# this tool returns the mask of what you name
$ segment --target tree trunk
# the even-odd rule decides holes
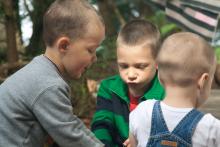
[[[27,54],[34,55],[41,53],[44,48],[45,48],[43,40],[42,31],[43,33],[43,18],[44,14],[46,11],[48,7],[54,0],[33,0],[33,12],[28,12],[31,14],[29,14],[31,18],[33,25],[33,31],[32,35],[30,39],[30,42],[26,49],[27,49]]]
[[[110,2],[108,2],[112,0],[97,0],[97,2],[99,9],[100,12],[103,17],[105,24],[106,28],[106,32],[107,36],[112,36],[116,34],[117,32],[117,23],[118,23],[114,13],[114,9]]]
[[[5,22],[6,34],[7,50],[7,61],[10,63],[14,63],[18,61],[18,55],[16,41],[16,22],[15,13],[13,9],[14,1],[10,0],[4,0],[3,3],[3,7],[5,15]]]
[[[13,0],[14,6],[13,4],[13,9],[15,13],[16,25],[16,35],[17,51],[20,53],[24,53],[24,49],[22,37],[21,24],[21,19],[22,19],[20,15],[19,14],[19,0]]]

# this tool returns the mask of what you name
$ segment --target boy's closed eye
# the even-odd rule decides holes
[[[118,67],[122,69],[124,69],[128,68],[128,65],[124,63],[118,63]]]
[[[146,63],[138,63],[140,64],[135,64],[134,67],[138,69],[144,69],[150,65]]]
[[[144,69],[150,65],[146,63],[137,63],[139,64],[134,64],[134,66],[133,67],[137,69]],[[118,67],[122,69],[125,69],[129,67],[129,65],[124,63],[118,63]]]

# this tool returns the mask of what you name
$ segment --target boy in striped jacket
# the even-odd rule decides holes
[[[164,95],[165,95],[164,90],[158,80],[157,73],[157,65],[155,61],[159,49],[160,43],[160,35],[159,31],[156,26],[149,22],[144,20],[134,20],[129,22],[123,27],[119,33],[117,40],[117,62],[119,71],[119,75],[112,76],[102,81],[99,88],[97,96],[97,109],[92,122],[92,130],[98,139],[99,139],[104,143],[106,147],[114,147],[129,146],[128,134],[129,130],[128,124],[129,120],[129,113],[142,101],[155,98],[159,100],[163,99]]]

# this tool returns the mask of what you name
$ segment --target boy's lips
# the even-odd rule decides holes
[[[128,82],[127,84],[131,86],[136,85],[139,83],[133,82]]]

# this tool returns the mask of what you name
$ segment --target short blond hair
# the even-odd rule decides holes
[[[141,19],[135,19],[137,20],[132,20],[123,26],[118,35],[117,40],[117,46],[121,45],[120,44],[120,43],[131,46],[141,45],[143,44],[149,47],[154,58],[155,56],[155,59],[157,55],[160,47],[160,32],[156,25],[155,25],[149,21]]]
[[[104,27],[104,22],[101,16],[92,5],[91,6],[87,0],[56,0],[56,1],[52,3],[44,15],[43,22],[43,35],[44,41],[47,46],[53,46],[53,45],[59,37],[64,37],[62,36],[68,37],[72,40],[76,40],[80,38],[83,38],[88,31],[88,24],[95,18],[91,16],[95,16],[103,25]]]
[[[215,54],[213,49],[204,39],[197,35],[189,32],[182,32],[180,33],[176,33],[168,37],[164,42],[158,55],[157,62],[158,62],[159,76],[161,81],[164,85],[165,87],[167,83],[169,83],[184,87],[194,83],[203,73],[210,73],[211,71],[214,67],[216,63],[216,59]]]

